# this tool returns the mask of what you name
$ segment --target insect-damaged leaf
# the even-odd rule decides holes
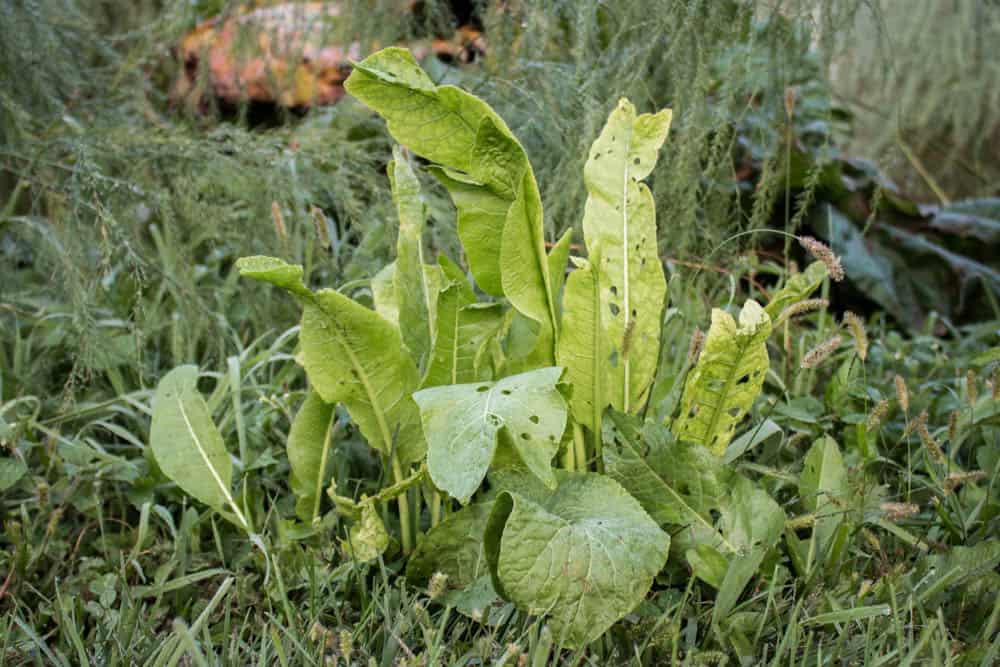
[[[213,422],[207,404],[197,389],[198,369],[195,365],[185,365],[174,369],[161,379],[153,399],[153,414],[150,433],[150,441],[154,457],[164,474],[180,486],[189,495],[221,512],[232,512],[238,524],[247,530],[251,528],[231,495],[232,464],[221,435]]]
[[[326,402],[314,391],[310,391],[295,417],[288,436],[287,451],[290,468],[290,485],[296,498],[296,513],[302,520],[313,522],[318,519],[323,494],[329,483],[332,472],[331,433],[334,421],[334,405]]]
[[[668,133],[671,116],[670,110],[637,116],[631,103],[622,98],[593,146],[583,174],[589,194],[582,223],[590,261],[577,261],[578,269],[571,274],[566,285],[561,333],[557,351],[559,363],[567,367],[567,377],[574,386],[573,403],[575,419],[592,430],[600,430],[600,416],[607,404],[629,413],[639,409],[655,374],[666,283],[658,253],[654,201],[648,188],[642,181],[654,168],[659,150]]]
[[[430,170],[449,190],[458,209],[458,232],[477,283],[485,291],[496,296],[506,296],[517,310],[539,323],[544,331],[539,343],[551,347],[557,325],[542,227],[542,209],[538,188],[524,150],[503,121],[483,100],[452,86],[436,86],[406,50],[387,47],[358,63],[345,85],[349,92],[387,119],[388,129],[395,139],[419,155],[441,166]],[[554,353],[550,348],[547,355],[551,361]]]
[[[663,110],[656,114],[636,115],[633,105],[623,98],[610,116],[601,134],[593,144],[584,172],[588,194],[583,221],[584,235],[588,251],[595,255],[599,279],[601,327],[607,345],[602,352],[607,378],[607,399],[618,411],[631,412],[638,410],[655,374],[666,283],[658,252],[654,201],[650,189],[641,181],[651,173],[670,126],[671,110]]]
[[[495,590],[523,611],[532,614],[547,614],[555,640],[567,648],[579,648],[594,640],[641,602],[666,560],[670,539],[619,484],[602,474],[556,471],[557,489],[548,490],[527,473],[504,475],[484,539]]]
[[[562,374],[562,368],[553,367],[527,372],[497,381],[435,387],[419,391],[412,396],[419,407],[428,447],[428,470],[436,486],[465,504],[484,479],[497,448],[499,438],[505,431],[511,445],[528,468],[546,484],[552,487],[555,483],[550,461],[556,453],[567,421],[567,406],[557,386]]]
[[[419,384],[417,369],[402,341],[398,327],[377,313],[330,289],[312,293],[300,281],[296,284],[287,277],[291,274],[290,266],[274,258],[243,258],[237,264],[242,274],[274,283],[298,296],[304,307],[300,337],[301,350],[298,360],[305,368],[313,388],[326,403],[342,402],[371,446],[387,455],[395,444],[401,463],[417,461],[424,455],[425,447],[420,430],[418,410],[410,397]],[[255,269],[262,265],[269,267],[266,272]]]
[[[748,300],[741,311],[739,324],[725,311],[716,308],[712,312],[712,320],[703,351],[685,383],[681,404],[681,412],[674,424],[673,431],[683,440],[703,445],[719,457],[723,456],[737,424],[745,415],[760,391],[769,365],[766,343],[771,330],[771,319],[754,300]]]

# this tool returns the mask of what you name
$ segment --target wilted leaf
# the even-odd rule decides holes
[[[388,129],[395,139],[419,155],[441,166],[431,171],[448,188],[458,209],[458,231],[478,285],[489,294],[506,296],[518,311],[541,325],[539,345],[550,362],[553,358],[552,345],[556,328],[555,309],[543,236],[541,199],[525,152],[504,122],[483,100],[452,86],[436,86],[407,50],[389,47],[359,62],[345,84],[349,92],[386,118]]]
[[[361,516],[350,527],[347,538],[341,541],[341,546],[355,561],[363,563],[372,561],[378,558],[389,546],[389,537],[378,511],[373,503],[363,503],[361,507]]]

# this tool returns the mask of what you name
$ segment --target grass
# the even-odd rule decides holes
[[[782,429],[741,458],[741,471],[762,481],[792,519],[785,537],[809,534],[796,483],[809,443],[824,432],[841,442],[856,494],[845,510],[856,520],[840,560],[802,570],[786,545],[746,592],[723,627],[711,625],[714,593],[677,567],[662,573],[651,598],[598,642],[576,653],[558,650],[543,620],[499,605],[473,620],[402,583],[397,561],[362,567],[346,559],[339,542],[344,530],[334,512],[315,531],[292,522],[283,445],[291,417],[304,395],[304,377],[295,362],[295,305],[269,290],[238,282],[231,263],[241,254],[268,253],[305,263],[311,284],[361,286],[389,257],[395,233],[383,168],[390,144],[366,111],[350,103],[269,129],[189,117],[174,109],[145,75],[163,64],[154,55],[195,20],[191,7],[138,3],[110,47],[92,22],[53,22],[44,3],[24,3],[24,16],[56,29],[29,34],[74,46],[86,59],[55,51],[3,98],[0,337],[0,481],[17,478],[0,493],[0,664],[511,665],[720,664],[994,665],[1000,655],[1000,548],[1000,432],[995,369],[973,359],[996,342],[997,321],[947,328],[947,337],[900,332],[879,312],[868,321],[871,349],[865,365],[852,364],[849,343],[816,370],[797,370],[797,361],[838,326],[825,312],[794,323],[775,346],[792,350],[744,428],[771,420]],[[664,254],[672,259],[673,338],[662,354],[681,368],[693,327],[704,326],[708,303],[727,304],[765,288],[785,269],[734,242],[708,260],[703,256],[738,231],[772,225],[774,203],[800,195],[782,177],[786,157],[780,142],[784,88],[816,76],[815,63],[802,59],[795,25],[772,16],[769,31],[746,32],[746,15],[723,3],[664,3],[659,13],[632,2],[611,16],[603,3],[561,3],[527,17],[520,42],[498,38],[496,58],[468,82],[508,119],[534,159],[554,232],[579,220],[582,195],[579,161],[617,95],[627,94],[646,110],[669,103],[679,110],[676,137],[651,183],[662,208]],[[266,554],[214,513],[191,501],[161,475],[147,449],[152,386],[175,364],[199,363],[213,415],[239,462],[240,489],[269,548]],[[356,434],[346,430],[337,441],[337,478],[360,494],[380,469]],[[433,248],[454,249],[453,215],[442,192],[431,189]],[[757,195],[735,176],[745,151],[761,173]],[[393,39],[409,29],[387,14],[364,18]],[[90,77],[104,88],[75,100],[53,99]],[[833,114],[822,95],[800,99],[799,108],[829,120]],[[882,399],[891,403],[875,436],[861,429]],[[925,410],[928,435],[946,452],[940,462],[918,425]],[[907,410],[899,404],[896,375],[909,386]],[[495,36],[518,28],[493,15]],[[106,6],[63,1],[67,13]],[[285,233],[275,230],[272,202],[282,211]],[[985,475],[956,486],[957,476],[976,470]],[[334,240],[329,248],[315,225],[317,218]]]

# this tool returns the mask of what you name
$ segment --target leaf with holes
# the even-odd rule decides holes
[[[326,403],[342,402],[370,445],[387,456],[395,445],[401,463],[418,461],[425,452],[417,408],[410,397],[419,382],[416,366],[403,344],[398,327],[377,313],[328,288],[314,293],[302,286],[286,280],[276,284],[298,296],[304,307],[301,328],[299,361],[306,370],[313,388]],[[248,262],[246,257],[236,263],[242,274],[271,282],[274,275],[286,276],[287,270],[279,271],[275,263],[284,264],[278,260],[270,260],[268,273],[244,270],[260,265],[260,261]]]
[[[494,504],[484,540],[495,590],[527,614],[546,614],[556,641],[570,649],[580,648],[597,638],[640,603],[667,559],[670,539],[618,483],[600,474],[560,471],[556,473],[558,488],[550,491],[526,473],[514,481],[509,473]]]
[[[483,481],[496,451],[501,431],[505,431],[514,449],[533,474],[550,486],[555,484],[551,463],[566,425],[568,407],[557,386],[562,374],[562,368],[552,367],[527,372],[497,381],[435,387],[421,390],[412,396],[418,406],[428,446],[428,469],[434,484],[465,504]]]
[[[720,309],[713,309],[712,320],[703,351],[686,381],[681,402],[681,412],[672,428],[681,440],[703,445],[717,456],[723,456],[739,421],[744,417],[759,393],[769,366],[766,342],[771,330],[771,319],[754,300],[748,300],[741,311],[738,325],[731,315]]]
[[[458,209],[458,232],[477,283],[485,291],[496,296],[506,296],[518,311],[541,325],[540,345],[549,347],[546,357],[551,362],[556,324],[555,307],[544,243],[541,201],[537,184],[523,148],[500,117],[483,100],[452,86],[436,86],[407,50],[387,47],[357,64],[345,84],[348,91],[385,118],[392,137],[415,153],[437,164],[431,171],[448,189]]]
[[[290,468],[290,486],[296,498],[296,514],[304,521],[314,522],[319,519],[321,503],[324,491],[329,484],[332,474],[331,440],[334,421],[334,405],[326,402],[314,391],[310,391],[292,423],[287,442],[287,452]]]
[[[191,496],[228,516],[234,516],[238,525],[249,531],[250,525],[232,496],[232,464],[220,433],[212,420],[207,404],[197,389],[198,369],[195,365],[185,365],[174,369],[160,380],[153,399],[153,413],[150,434],[150,444],[156,461],[163,473]]]
[[[597,310],[604,344],[599,357],[607,388],[596,395],[622,412],[634,412],[640,409],[654,377],[658,355],[662,312],[666,295],[666,283],[658,252],[654,200],[648,187],[642,182],[652,171],[670,126],[671,111],[638,115],[630,101],[621,99],[592,147],[583,173],[588,192],[583,221],[584,238],[593,263],[596,267],[600,306]],[[590,350],[580,350],[575,356],[585,363]],[[580,281],[578,289],[587,287],[585,281]]]

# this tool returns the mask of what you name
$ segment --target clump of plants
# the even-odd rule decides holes
[[[501,118],[482,100],[453,86],[437,86],[405,50],[390,47],[356,64],[346,90],[385,118],[390,135],[400,144],[388,169],[400,227],[396,258],[371,283],[373,309],[334,289],[310,290],[300,267],[259,255],[239,260],[241,274],[286,289],[303,307],[297,359],[307,373],[310,390],[291,427],[287,449],[297,516],[316,527],[331,508],[350,522],[342,548],[358,561],[405,558],[407,579],[446,605],[477,618],[499,597],[527,614],[545,614],[557,643],[573,649],[590,643],[643,602],[658,575],[680,564],[718,592],[711,623],[725,623],[749,581],[767,564],[786,529],[786,514],[767,491],[731,465],[758,435],[732,441],[770,372],[767,339],[828,276],[821,261],[792,276],[765,306],[748,299],[736,317],[719,308],[682,365],[663,358],[668,288],[657,247],[654,198],[646,183],[669,131],[671,111],[640,115],[627,100],[620,100],[588,154],[584,174],[588,193],[582,225],[586,257],[571,256],[571,231],[547,248],[539,190],[525,151]],[[184,365],[161,380],[154,403],[151,444],[160,469],[188,493],[222,513],[264,547],[248,507],[232,489],[232,462],[197,386],[197,368]],[[846,475],[836,442],[821,438],[810,451],[799,487],[816,517],[809,541],[791,545],[808,570],[817,556],[844,548],[844,516],[823,514]],[[340,405],[388,471],[379,493],[355,498],[333,479],[331,436]],[[422,240],[426,209],[408,152],[428,162],[426,169],[447,189],[458,211],[458,230],[468,271],[447,256],[428,263]]]

